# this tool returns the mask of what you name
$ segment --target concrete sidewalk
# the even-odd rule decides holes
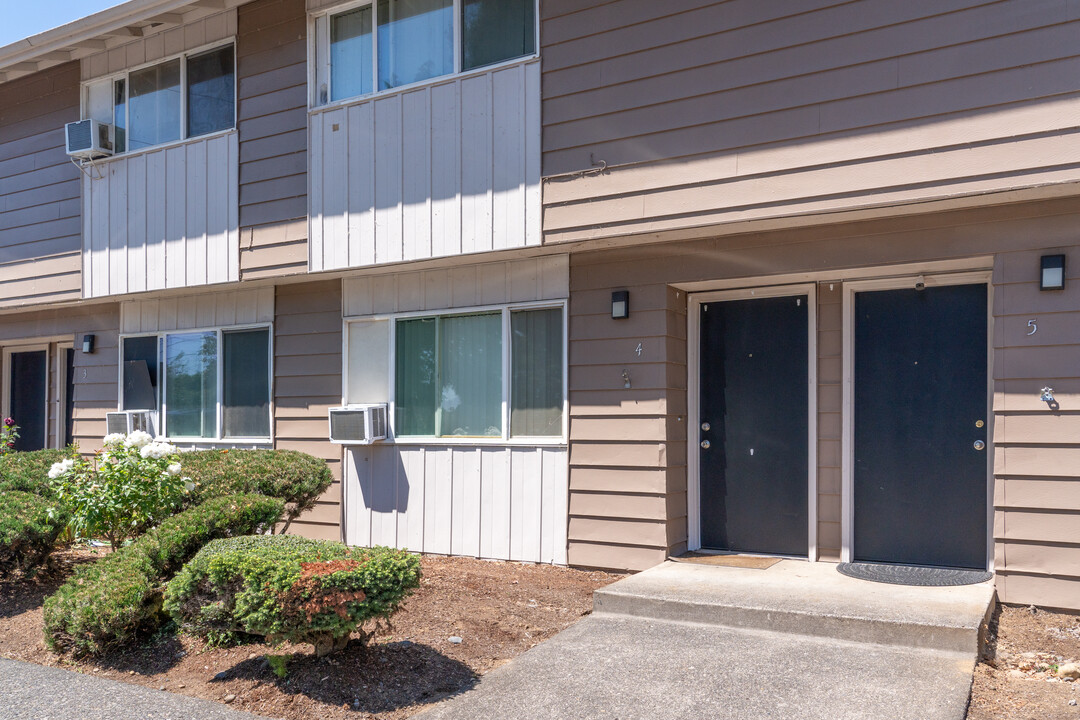
[[[669,563],[620,581],[596,593],[596,613],[488,675],[473,689],[422,714],[423,720],[525,719],[628,720],[683,719],[752,720],[787,717],[808,720],[963,720],[966,714],[981,624],[995,596],[991,585],[956,588],[909,588],[856,581],[840,575],[830,565],[785,561],[767,570],[707,567]]]
[[[257,716],[234,710],[219,704],[73,672],[0,658],[0,720],[260,720]]]

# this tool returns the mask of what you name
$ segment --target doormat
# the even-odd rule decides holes
[[[993,574],[985,571],[929,567],[923,567],[860,562],[856,563],[840,563],[837,567],[838,572],[849,577],[875,582],[911,586],[958,586],[982,583],[991,579]]]
[[[753,569],[767,569],[779,562],[783,558],[742,555],[709,554],[693,552],[689,552],[682,555],[669,558],[674,561],[695,564],[714,566],[733,567]]]

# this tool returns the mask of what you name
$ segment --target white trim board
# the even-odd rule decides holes
[[[817,527],[817,424],[817,285],[812,283],[794,285],[774,285],[692,294],[688,296],[688,388],[687,461],[688,465],[687,494],[688,550],[701,549],[700,490],[700,468],[696,434],[700,425],[700,325],[701,304],[734,300],[806,295],[808,304],[807,332],[808,336],[808,481],[808,560],[812,562],[818,560]]]
[[[842,485],[841,538],[841,562],[851,562],[854,557],[854,499],[853,494],[854,438],[853,410],[854,396],[854,297],[856,292],[910,288],[918,281],[929,287],[937,287],[970,284],[985,284],[987,288],[987,406],[986,410],[987,434],[986,446],[987,484],[987,568],[993,570],[993,459],[994,455],[993,368],[993,293],[992,270],[919,276],[888,277],[844,283],[842,303],[843,324],[842,337],[842,399],[841,466]]]

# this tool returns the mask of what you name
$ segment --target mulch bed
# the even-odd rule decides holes
[[[101,557],[83,548],[54,554],[55,569],[35,579],[0,581],[0,656],[68,669],[225,703],[256,714],[292,720],[304,718],[377,718],[391,720],[406,718],[447,697],[472,687],[479,677],[562,630],[592,611],[592,592],[622,576],[548,566],[474,560],[466,558],[424,557],[422,585],[387,625],[378,626],[367,648],[355,640],[342,652],[319,660],[308,645],[273,647],[253,644],[230,648],[210,648],[195,637],[162,633],[141,645],[91,660],[76,660],[49,652],[43,640],[41,604],[79,564]],[[274,676],[264,656],[291,654],[284,681]]]
[[[1048,612],[1031,608],[999,606],[990,627],[990,648],[976,668],[968,716],[968,720],[1055,720],[1073,718],[1080,719],[1080,681],[1066,681],[1053,674],[1053,666],[1080,660],[1080,615]]]

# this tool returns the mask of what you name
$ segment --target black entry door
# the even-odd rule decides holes
[[[14,445],[17,451],[27,451],[44,449],[46,445],[47,382],[48,376],[47,351],[14,352],[10,354],[9,388],[10,396],[10,415],[18,426],[19,438]]]
[[[701,543],[704,548],[772,554],[806,555],[808,551],[808,298],[796,296],[716,302],[702,305],[700,315],[700,427],[689,435],[700,442]]]
[[[987,293],[985,284],[957,286],[863,292],[855,295],[854,360],[854,555],[857,560],[968,568],[986,568],[987,519],[987,427]]]

